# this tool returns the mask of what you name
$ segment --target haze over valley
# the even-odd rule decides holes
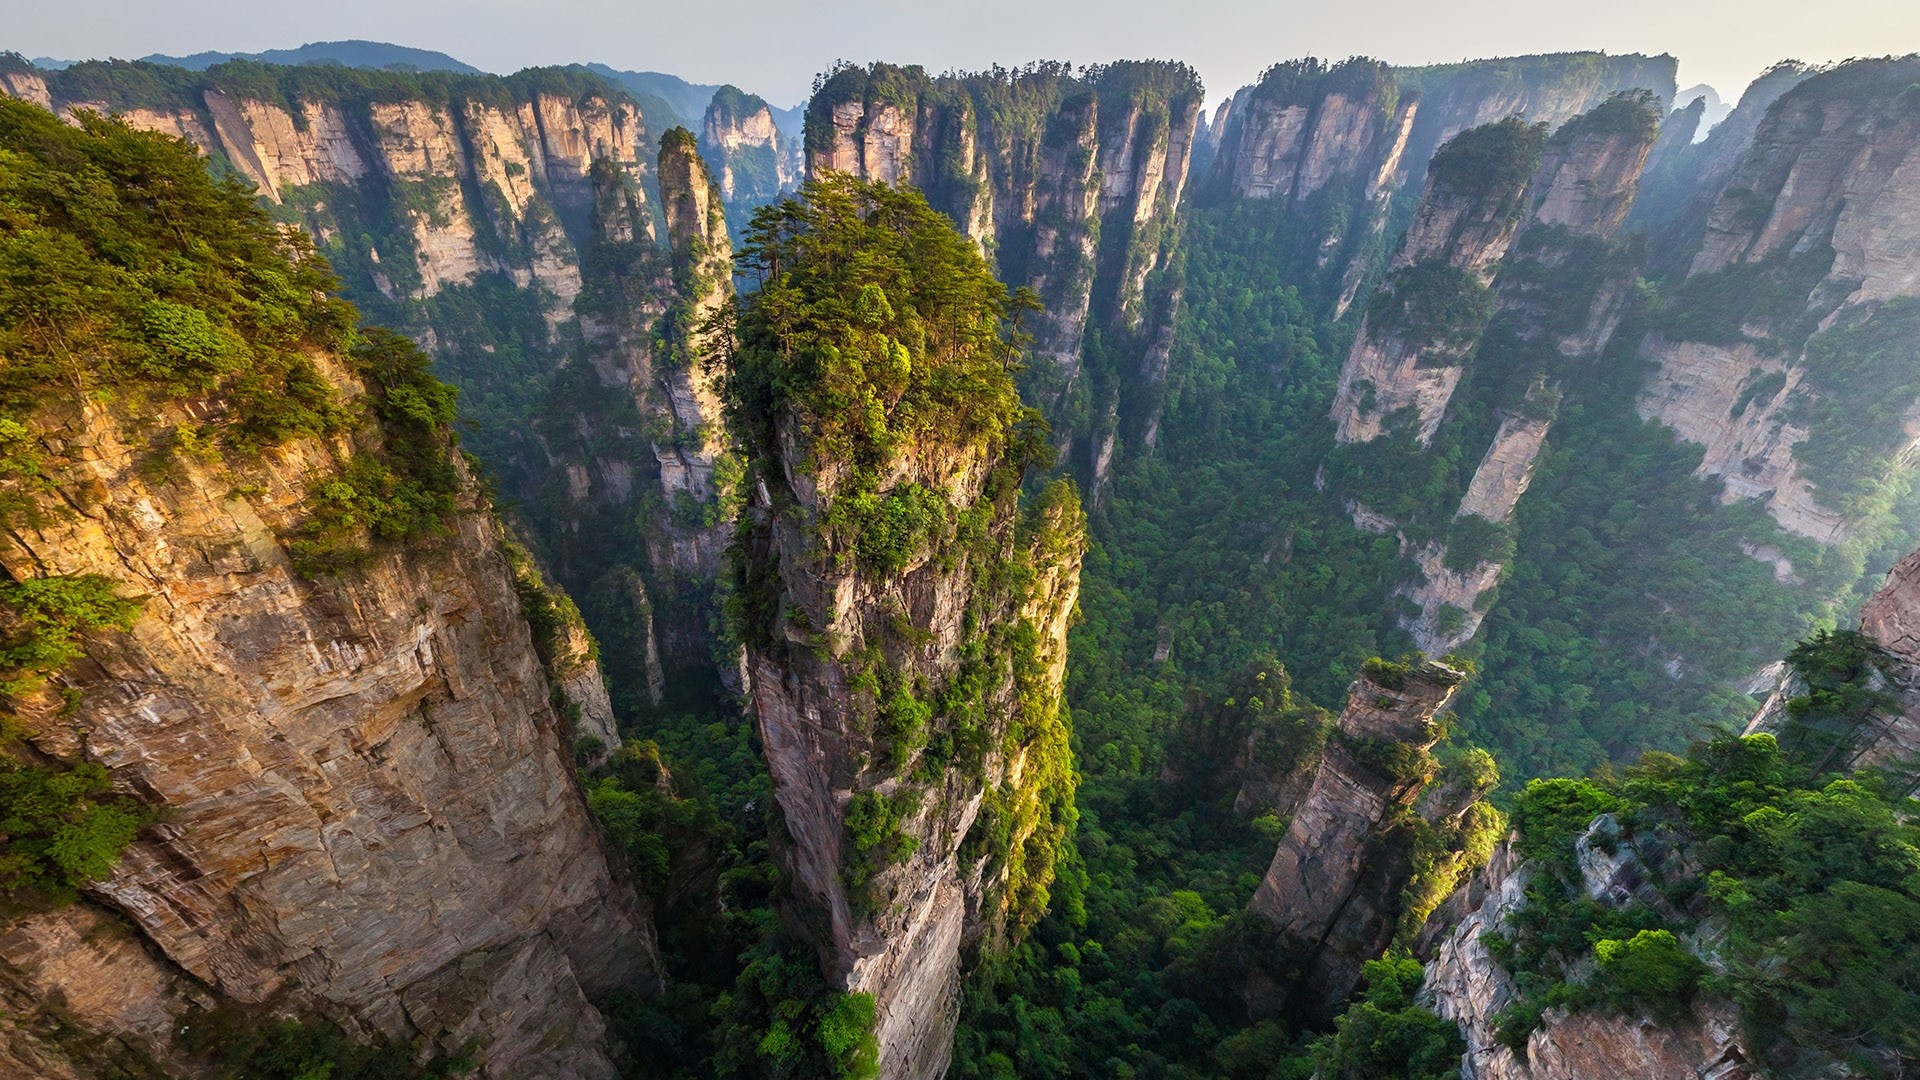
[[[1260,9],[934,12],[604,10],[584,2],[535,16],[408,6],[107,20],[35,10],[0,48],[0,188],[0,1076],[75,1078],[1286,1078],[1891,1077],[1920,1066],[1920,55],[1847,56],[1920,46],[1920,17],[1902,9],[1550,13]]]

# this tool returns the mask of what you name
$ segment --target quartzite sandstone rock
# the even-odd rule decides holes
[[[609,863],[573,772],[573,733],[555,712],[492,516],[471,499],[445,539],[379,554],[361,571],[313,582],[295,574],[282,541],[297,525],[304,495],[335,472],[334,449],[310,439],[244,459],[208,464],[181,454],[163,474],[138,467],[146,448],[128,415],[90,402],[84,410],[49,413],[45,437],[62,464],[55,480],[75,512],[8,532],[0,563],[12,577],[100,573],[145,603],[132,632],[99,637],[64,679],[81,697],[73,715],[34,714],[28,740],[43,752],[105,764],[118,787],[165,811],[82,906],[44,916],[31,940],[0,948],[9,982],[35,995],[58,995],[102,1036],[151,1049],[186,1001],[210,998],[323,1013],[358,1029],[425,1037],[449,1053],[480,1036],[486,1076],[613,1076],[599,1017],[586,1002],[625,987],[657,986],[660,969],[645,912]],[[132,924],[145,948],[88,929],[118,924],[94,903]],[[164,407],[163,421],[205,419],[218,403]],[[84,996],[109,971],[123,989],[113,1002]],[[32,1038],[7,1036],[10,1055],[32,1058]],[[84,948],[48,950],[61,933],[79,937]]]

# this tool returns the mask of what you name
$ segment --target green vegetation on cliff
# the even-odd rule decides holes
[[[848,476],[834,485],[836,501],[873,493],[880,467],[925,438],[997,459],[1035,417],[1021,408],[1010,376],[1018,353],[1018,337],[1006,337],[1005,324],[1032,301],[1012,296],[995,280],[974,248],[914,192],[836,175],[807,184],[799,197],[756,213],[739,256],[759,288],[742,302],[729,327],[726,385],[729,419],[750,450],[768,459],[780,451],[777,422],[788,421],[806,440],[801,468],[820,476],[846,469]],[[872,514],[861,510],[846,536],[859,537]]]
[[[75,127],[30,104],[0,98],[0,411],[6,424],[26,425],[41,407],[122,393],[222,402],[210,423],[234,448],[253,449],[299,435],[336,431],[344,420],[334,393],[308,353],[343,348],[353,331],[352,309],[332,296],[336,281],[302,234],[275,228],[243,187],[211,178],[190,148],[162,136],[135,131],[116,121],[83,116]],[[35,480],[35,451],[17,447],[4,462],[9,506],[17,506]]]
[[[1516,802],[1515,823],[1536,871],[1526,906],[1508,918],[1497,957],[1515,976],[1523,996],[1504,1014],[1501,1037],[1518,1047],[1547,1007],[1610,1008],[1682,1016],[1698,992],[1737,1003],[1753,1045],[1771,1068],[1797,1074],[1832,1060],[1881,1075],[1920,1063],[1920,1011],[1911,992],[1920,927],[1920,828],[1912,824],[1907,785],[1877,772],[1845,776],[1822,771],[1817,758],[1785,755],[1770,734],[1696,742],[1683,758],[1652,751],[1618,775],[1592,780],[1534,781]],[[1622,905],[1592,901],[1583,880],[1575,841],[1636,863],[1647,884]]]

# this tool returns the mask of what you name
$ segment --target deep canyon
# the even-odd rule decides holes
[[[1773,66],[1715,123],[1668,56],[1562,53],[1421,67],[1285,58],[1227,95],[1175,60],[959,72],[838,63],[790,110],[743,90],[585,64],[498,75],[349,41],[276,56],[57,63],[0,55],[0,1077],[1299,1077],[1880,1077],[1920,1066],[1920,491],[1920,57]]]

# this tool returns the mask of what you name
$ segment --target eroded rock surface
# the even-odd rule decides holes
[[[130,970],[121,1010],[93,1009],[109,1036],[151,1040],[156,1019],[196,996],[322,1012],[355,1027],[404,1038],[422,1034],[449,1053],[483,1032],[488,1074],[612,1076],[599,1017],[585,1002],[624,987],[657,985],[659,967],[644,911],[609,865],[572,771],[573,731],[556,715],[492,517],[470,502],[445,541],[379,555],[365,570],[312,583],[295,574],[281,540],[296,527],[305,493],[337,468],[328,446],[297,442],[251,463],[178,460],[167,474],[142,469],[127,417],[92,404],[51,424],[46,438],[67,463],[57,480],[78,512],[9,534],[0,561],[12,577],[100,573],[146,601],[132,632],[99,642],[67,677],[81,702],[72,716],[38,715],[29,740],[44,752],[102,762],[120,785],[167,812],[90,894],[132,924],[151,950],[14,956],[8,961],[43,988],[72,984],[89,963]],[[44,917],[75,931],[95,915],[78,908]]]
[[[1393,762],[1418,763],[1441,735],[1435,716],[1449,703],[1464,674],[1443,664],[1426,660],[1398,675],[1369,671],[1356,679],[1305,798],[1295,810],[1271,864],[1249,905],[1250,914],[1272,927],[1283,947],[1303,962],[1299,984],[1281,990],[1290,1011],[1324,1017],[1358,985],[1361,964],[1378,956],[1392,939],[1399,919],[1398,895],[1405,882],[1406,868],[1392,818],[1413,805],[1430,776],[1416,767],[1396,772]]]
[[[1809,425],[1812,404],[1835,393],[1821,341],[1835,334],[1871,333],[1876,319],[1894,319],[1920,296],[1920,124],[1911,87],[1920,64],[1910,59],[1854,62],[1813,76],[1793,67],[1773,72],[1749,94],[1778,97],[1762,118],[1745,116],[1746,102],[1722,126],[1753,122],[1752,142],[1729,168],[1705,216],[1704,235],[1689,265],[1687,284],[1719,305],[1734,302],[1712,291],[1716,282],[1749,281],[1743,295],[1766,297],[1729,332],[1690,331],[1685,323],[1647,336],[1640,352],[1659,367],[1639,399],[1640,415],[1670,425],[1679,437],[1707,448],[1696,474],[1724,482],[1723,500],[1760,500],[1783,530],[1833,545],[1847,543],[1881,515],[1877,492],[1909,471],[1910,450],[1920,435],[1920,401],[1903,402],[1911,417],[1893,445],[1851,446],[1855,478],[1815,480],[1805,460],[1817,441],[1850,441],[1849,432]],[[1891,354],[1855,358],[1854,364],[1896,364]]]
[[[1754,1080],[1761,1074],[1747,1062],[1735,1009],[1724,1001],[1705,1001],[1688,1020],[1667,1026],[1645,1018],[1590,1011],[1570,1015],[1562,1009],[1549,1010],[1520,1055],[1496,1039],[1497,1017],[1517,996],[1511,977],[1488,950],[1486,935],[1497,932],[1508,913],[1523,905],[1530,871],[1508,844],[1502,844],[1488,864],[1435,913],[1418,951],[1428,959],[1420,1002],[1459,1026],[1468,1047],[1460,1065],[1465,1080],[1587,1080],[1594,1077],[1691,1078],[1698,1080]],[[1599,899],[1610,899],[1621,862],[1614,862],[1615,873],[1595,874]]]

